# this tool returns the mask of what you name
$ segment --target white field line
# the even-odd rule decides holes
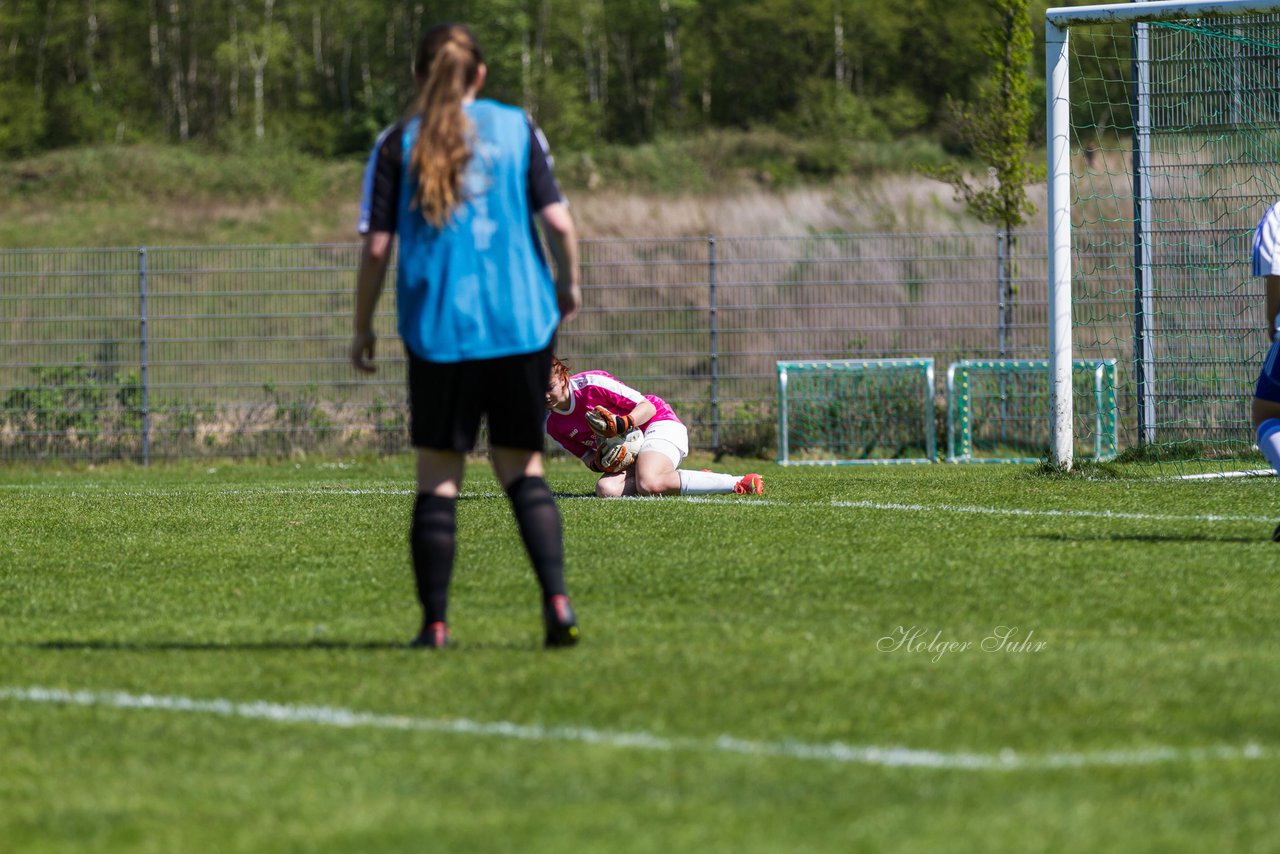
[[[910,513],[934,513],[1003,516],[1030,518],[1087,518],[1107,520],[1183,523],[1276,523],[1276,517],[1259,515],[1229,515],[1211,514],[1177,515],[1104,510],[1014,508],[970,505],[831,500],[827,501],[799,501],[712,495],[708,496],[656,497],[632,497],[608,500],[640,502],[678,502],[753,507],[789,506],[841,508]],[[287,495],[334,496],[407,496],[415,494],[413,489],[299,487],[266,487],[120,491],[106,487],[83,492],[76,489],[67,493],[72,497],[146,498],[197,498],[205,496],[283,496]],[[502,493],[494,491],[463,491],[462,498],[502,498]],[[602,500],[591,496],[575,496],[559,500]]]
[[[832,501],[832,506],[880,510],[891,510],[915,512],[932,512],[1050,518],[1085,518],[1178,522],[1274,522],[1276,518],[1268,516],[1238,516],[1207,514],[1188,515],[1156,514],[1107,510],[1033,509],[1007,508],[943,504],[933,505],[887,503],[864,501]]]
[[[416,490],[408,488],[378,487],[359,488],[308,486],[286,487],[225,487],[197,485],[191,488],[121,489],[112,484],[79,484],[71,489],[55,482],[28,484],[0,484],[0,490],[14,490],[29,491],[62,489],[68,497],[153,498],[223,496],[306,495],[372,495],[405,496],[415,494]],[[499,497],[503,493],[493,492],[463,492],[464,497]]]
[[[1187,481],[1208,480],[1230,478],[1244,478],[1276,476],[1275,469],[1257,469],[1255,470],[1227,471],[1171,476],[1160,480],[1180,480]]]
[[[685,498],[686,502],[709,503],[734,503],[742,506],[771,505],[828,507],[916,513],[948,513],[1043,518],[1091,518],[1130,521],[1195,522],[1275,522],[1277,518],[1270,516],[1219,515],[1213,514],[1186,515],[1156,514],[1105,510],[1035,509],[944,504],[929,504],[865,501],[798,502],[762,500],[751,500],[705,496]]]
[[[500,738],[537,743],[562,742],[658,752],[698,752],[862,765],[970,771],[1050,770],[1106,766],[1117,767],[1214,760],[1260,760],[1274,758],[1275,752],[1256,744],[1194,748],[1156,747],[1127,750],[1026,754],[1007,749],[992,753],[951,752],[891,746],[848,745],[840,742],[756,741],[724,736],[706,739],[661,736],[644,732],[613,731],[573,726],[546,726],[461,719],[434,719],[372,713],[332,707],[288,705],[263,701],[241,702],[224,699],[202,700],[178,696],[137,695],[122,692],[72,691],[32,686],[0,688],[0,699],[21,702],[191,713],[292,724],[309,724],[347,729],[367,728]]]

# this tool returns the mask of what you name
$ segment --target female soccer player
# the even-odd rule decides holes
[[[543,474],[543,400],[556,328],[580,308],[575,228],[551,171],[544,139],[522,110],[477,97],[488,73],[473,33],[462,25],[440,25],[425,33],[413,68],[421,92],[409,117],[380,136],[366,173],[360,225],[365,238],[358,274],[350,358],[357,370],[373,372],[375,338],[370,324],[384,282],[393,236],[400,240],[397,285],[399,332],[407,350],[412,441],[417,450],[417,494],[410,531],[412,562],[424,618],[414,646],[437,648],[449,644],[446,609],[456,541],[456,509],[466,453],[474,449],[481,415],[488,415],[492,466],[509,499],[542,592],[546,646],[567,646],[578,642],[578,627],[565,589],[561,517]],[[554,283],[536,236],[535,214],[557,262]]]
[[[1256,383],[1251,414],[1259,448],[1273,468],[1280,474],[1280,341],[1276,335],[1280,312],[1280,201],[1267,210],[1256,227],[1253,240],[1253,275],[1265,278],[1265,318],[1268,338],[1272,342]],[[1273,540],[1280,542],[1280,525],[1273,532]]]
[[[744,476],[678,469],[688,452],[688,430],[665,401],[655,395],[644,395],[603,371],[590,371],[572,375],[563,361],[553,357],[546,395],[547,433],[562,447],[582,460],[591,470],[603,473],[596,485],[597,497],[720,494],[764,494],[763,478],[755,472]],[[605,472],[598,450],[599,439],[628,433],[631,429],[642,429],[645,438],[633,464],[615,473]]]

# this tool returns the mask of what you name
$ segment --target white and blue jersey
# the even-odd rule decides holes
[[[1268,208],[1258,223],[1253,236],[1252,263],[1253,275],[1259,277],[1280,276],[1280,201]],[[1272,341],[1255,387],[1254,397],[1280,403],[1280,334]],[[1280,323],[1280,319],[1272,318],[1273,329]]]
[[[1280,274],[1280,201],[1268,208],[1260,220],[1254,232],[1252,251],[1252,271],[1254,276],[1261,277]]]
[[[489,100],[478,100],[463,107],[474,128],[470,158],[462,179],[461,200],[442,229],[429,224],[415,204],[417,177],[407,162],[421,124],[417,117],[388,129],[379,139],[366,169],[359,227],[361,232],[379,231],[395,233],[399,240],[397,295],[400,333],[407,349],[420,360],[448,363],[505,357],[535,352],[547,348],[560,320],[555,289],[532,216],[550,203],[563,201],[551,171],[544,140],[523,111]]]

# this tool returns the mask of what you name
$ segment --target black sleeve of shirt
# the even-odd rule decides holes
[[[550,205],[564,200],[552,169],[553,162],[546,139],[539,128],[529,119],[530,143],[527,192],[530,210],[535,213]]]
[[[403,167],[403,127],[398,123],[386,136],[379,149],[372,183],[369,216],[369,230],[394,233],[397,229],[398,211],[398,198]]]

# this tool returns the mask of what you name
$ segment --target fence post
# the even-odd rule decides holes
[[[997,267],[998,351],[1000,360],[1008,359],[1008,315],[1007,294],[1008,290],[1007,273],[1007,254],[1011,248],[1007,245],[1005,229],[997,228],[996,237],[996,261]],[[1007,379],[1002,370],[999,376],[999,395],[1000,405],[999,428],[999,440],[1002,445],[1007,441],[1005,431],[1008,413]]]
[[[141,431],[143,464],[149,466],[150,456],[148,350],[147,272],[147,249],[144,245],[139,250],[140,342],[140,377],[142,396],[142,408]]]
[[[1006,241],[1006,232],[1002,229],[997,229],[996,254],[998,294],[997,302],[998,316],[998,350],[1001,361],[1007,358],[1007,333],[1008,329],[1007,310],[1007,291],[1009,284],[1006,280],[1006,255],[1008,248]]]
[[[715,235],[709,235],[707,239],[709,252],[708,259],[709,311],[710,341],[712,450],[718,457],[720,450],[718,396],[717,317],[715,275]]]

